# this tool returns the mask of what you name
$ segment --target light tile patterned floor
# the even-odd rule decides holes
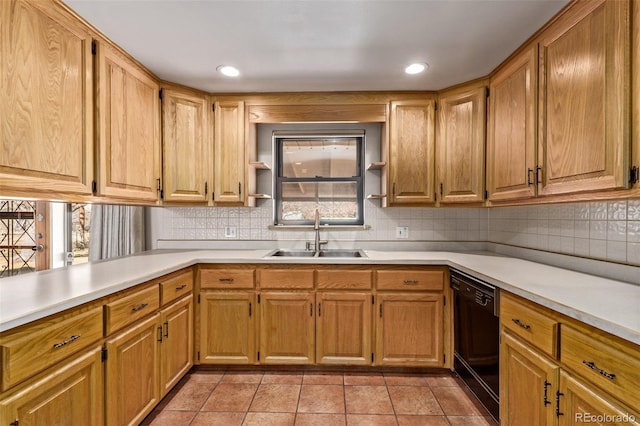
[[[319,425],[324,426],[345,425],[497,425],[485,409],[458,379],[445,375],[370,373],[347,373],[231,371],[212,371],[199,369],[188,374],[145,420],[142,425],[166,426],[235,425]]]

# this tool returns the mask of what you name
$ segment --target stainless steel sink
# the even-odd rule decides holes
[[[303,251],[283,250],[277,250],[268,256],[273,257],[313,257],[315,256],[315,252],[311,251]]]
[[[318,257],[341,258],[364,258],[366,256],[362,250],[322,250],[318,252],[298,250],[286,250],[276,250],[266,256],[269,257]]]
[[[367,256],[360,250],[323,250],[318,253],[318,257],[325,257],[346,258],[361,258]]]

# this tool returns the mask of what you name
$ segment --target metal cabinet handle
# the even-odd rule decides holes
[[[53,349],[57,349],[67,345],[68,344],[73,342],[81,337],[80,335],[72,335],[70,338],[63,341],[59,343],[57,343],[53,345]]]
[[[178,286],[174,289],[177,291],[184,289],[187,285],[185,284],[183,284]]]
[[[556,417],[560,417],[561,416],[565,414],[561,412],[560,411],[560,397],[565,395],[558,390],[557,392],[556,390]]]
[[[321,303],[318,303],[318,316],[321,316]]]
[[[609,379],[613,380],[616,378],[616,374],[606,372],[606,371],[596,366],[595,362],[583,360],[583,364],[595,371],[601,375]]]
[[[402,282],[406,285],[415,285],[419,283],[419,280],[409,280],[407,279]]]
[[[219,278],[219,282],[225,282],[229,283],[234,282],[234,278]]]
[[[550,404],[551,404],[551,401],[548,400],[548,387],[551,386],[551,383],[546,380],[545,379],[544,386],[544,400],[543,398],[544,405],[545,407]]]
[[[311,302],[310,307],[310,316],[313,316],[313,305]]]
[[[522,322],[518,319],[512,319],[513,322],[517,325],[526,330],[530,330],[531,328],[531,326]]]
[[[163,325],[164,327],[164,337],[168,338],[169,336],[169,326],[168,321],[165,321]]]
[[[163,333],[162,326],[158,326],[157,331],[158,329],[158,335],[157,340],[158,342],[162,343],[163,339]]]
[[[137,305],[131,308],[131,312],[136,312],[141,310],[148,306],[148,303],[144,303]]]
[[[527,185],[530,186],[533,184],[532,180],[532,176],[534,172],[534,170],[530,168],[528,168],[527,171]]]

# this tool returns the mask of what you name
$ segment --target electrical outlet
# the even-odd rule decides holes
[[[401,239],[408,239],[409,237],[409,227],[407,226],[399,226],[401,227],[396,227],[396,238]]]
[[[237,238],[237,227],[233,226],[226,226],[224,229],[224,234],[225,238]]]

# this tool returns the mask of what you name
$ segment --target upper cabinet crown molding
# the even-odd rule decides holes
[[[66,11],[45,2],[21,0],[0,1],[0,40],[0,88],[4,97],[0,107],[0,194],[16,196],[60,196],[57,194],[90,195],[93,178],[93,82],[91,47],[92,42],[90,33]]]
[[[539,39],[539,141],[538,158],[542,173],[538,190],[540,195],[564,194],[576,192],[624,188],[628,186],[630,129],[630,7],[631,1],[600,1],[578,2],[548,28]]]
[[[96,140],[97,154],[98,193],[102,196],[152,202],[157,201],[160,187],[160,121],[159,86],[155,79],[105,43],[97,43],[97,59],[96,73],[97,87],[96,94],[98,131]]]
[[[438,97],[438,130],[436,136],[436,149],[437,181],[439,185],[439,202],[444,203],[482,202],[484,198],[484,176],[485,164],[484,160],[486,125],[486,80],[445,92]]]

